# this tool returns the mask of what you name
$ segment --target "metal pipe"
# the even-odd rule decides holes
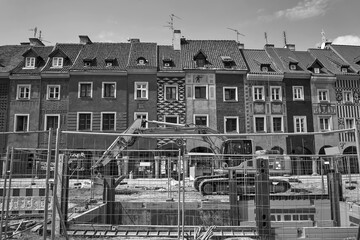
[[[8,172],[9,156],[9,147],[7,147],[6,157],[5,162],[4,177],[3,175],[4,181],[3,191],[2,202],[1,216],[0,229],[0,239],[2,239],[3,229],[3,223],[5,211],[5,201],[6,197],[7,181]]]
[[[8,191],[7,196],[6,210],[5,227],[5,236],[7,236],[7,228],[9,215],[10,199],[11,192],[12,176],[13,169],[14,153],[14,148],[12,148],[11,151],[10,163],[9,178],[9,183],[7,193]]]
[[[52,128],[51,128],[47,131],[49,132],[48,139],[48,144],[47,167],[46,172],[45,191],[45,199],[44,214],[43,233],[43,240],[46,240],[47,236],[47,230],[48,212],[48,208],[49,190],[49,183],[50,173],[51,155],[51,151],[52,133]]]
[[[60,128],[57,128],[56,135],[55,155],[54,177],[53,184],[53,198],[52,196],[53,207],[57,202],[57,192],[58,178],[58,174],[59,156],[59,152],[60,132]],[[56,207],[54,207],[53,208],[52,212],[51,231],[51,239],[54,240],[55,238],[55,232],[56,218],[56,214],[59,214]]]
[[[180,161],[180,150],[179,148],[178,159],[177,164],[179,165],[177,166],[178,172],[178,237],[180,240],[180,229],[181,213],[180,205],[181,199],[181,188],[180,190],[181,186],[181,182],[180,175],[181,170]]]

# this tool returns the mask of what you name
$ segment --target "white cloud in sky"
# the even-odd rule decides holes
[[[359,36],[351,35],[346,35],[344,36],[340,36],[335,38],[332,42],[333,44],[344,45],[359,45],[360,47],[360,38]]]
[[[329,4],[330,0],[302,0],[295,6],[291,8],[286,9],[277,11],[273,15],[269,16],[263,16],[259,17],[260,19],[268,21],[269,20],[273,20],[278,19],[285,18],[296,21],[297,20],[301,20],[325,15],[325,14],[328,9]]]

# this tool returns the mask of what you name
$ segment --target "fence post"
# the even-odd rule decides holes
[[[61,191],[58,190],[58,184],[59,172],[58,174],[59,168],[59,152],[60,132],[60,128],[57,128],[56,135],[55,156],[54,174],[53,179],[53,195],[52,199],[53,205],[52,211],[51,232],[51,239],[54,240],[55,236],[59,236],[60,234],[60,214],[61,214],[55,206],[58,201],[58,195],[61,195]],[[62,171],[62,157],[61,161],[60,174],[61,177]]]
[[[9,147],[7,147],[6,157],[5,162],[3,170],[3,177],[4,181],[3,190],[2,202],[0,226],[0,239],[2,239],[3,229],[3,223],[5,211],[5,202],[6,198],[7,180],[7,173],[9,161],[9,155],[10,155],[9,151]]]
[[[51,152],[52,134],[52,128],[49,129],[48,142],[48,148],[47,153],[48,151],[47,160],[46,178],[45,185],[45,199],[44,214],[43,233],[43,240],[46,240],[47,238],[47,227],[48,215],[48,211],[49,205],[48,207],[49,191],[49,184],[50,172],[51,156]],[[53,202],[54,208],[55,206]]]

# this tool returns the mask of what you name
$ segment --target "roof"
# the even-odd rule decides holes
[[[280,72],[273,63],[269,57],[263,49],[244,49],[243,52],[245,59],[249,69],[250,73],[261,74],[280,74]],[[261,71],[261,69],[262,65],[267,65],[269,66],[269,70],[270,71],[266,72]]]
[[[349,66],[349,64],[341,59],[338,55],[331,50],[329,49],[311,49],[307,50],[311,53],[311,55],[318,59],[324,66],[326,68],[332,73],[335,74],[352,74],[350,73],[344,73],[341,71],[341,67],[345,66]]]
[[[199,53],[203,53],[206,57],[207,62],[204,68],[213,69],[217,69],[230,70],[224,67],[223,56],[229,57],[233,60],[234,64],[231,70],[247,70],[247,67],[245,61],[242,56],[238,46],[238,42],[231,40],[184,40],[181,44],[181,60],[183,69],[195,69],[197,68],[196,64],[194,60],[194,56]]]
[[[22,53],[23,57],[22,61],[18,64],[16,68],[14,68],[10,73],[14,74],[37,75],[45,65],[49,54],[50,54],[54,47],[52,46],[27,46],[27,50],[26,51]],[[41,62],[38,62],[35,68],[27,69],[24,68],[25,64],[25,58],[27,53],[32,53],[30,52],[36,53],[37,56],[40,61]]]
[[[127,68],[136,69],[146,69],[157,68],[157,45],[156,43],[136,42],[132,42],[131,45],[130,51],[130,55],[128,61]],[[139,65],[137,61],[141,58],[144,58],[147,62],[143,65]]]
[[[319,74],[331,74],[331,72],[323,65],[321,61],[310,54],[310,52],[306,51],[295,51],[294,54],[295,54],[297,58],[307,70],[312,71],[308,68],[311,68],[317,65],[321,69],[321,73]],[[313,71],[312,74],[314,74]]]
[[[295,54],[296,52],[291,50],[287,48],[266,48],[265,50],[279,70],[284,73],[309,73],[306,66],[300,61],[299,57]],[[297,69],[295,70],[290,70],[289,66],[290,64],[291,63],[297,64]]]
[[[79,55],[74,64],[70,69],[73,70],[91,70],[95,71],[100,70],[114,71],[125,70],[126,68],[127,60],[129,55],[130,43],[92,43],[84,45]],[[92,60],[93,64],[90,66],[84,66],[84,60]],[[108,59],[113,59],[114,61],[112,66],[106,66],[106,60],[110,60]]]
[[[334,51],[344,60],[357,72],[359,72],[360,70],[360,46],[346,45],[331,45],[330,48],[331,49]]]
[[[22,61],[23,61],[23,57],[22,54],[29,48],[28,44],[27,46],[21,45],[3,45],[5,46],[0,46],[0,72],[9,72],[13,69]]]
[[[178,50],[174,50],[172,46],[158,46],[158,67],[160,71],[180,71],[182,70],[181,66],[180,57],[180,51]],[[173,65],[172,67],[164,67],[164,61],[170,61],[174,64]]]
[[[42,72],[48,73],[51,72],[68,72],[69,70],[75,62],[75,61],[78,56],[80,51],[83,46],[82,44],[67,44],[59,43],[57,44],[56,44],[53,50],[49,55],[49,57],[54,57],[59,56],[64,57],[63,67],[57,68],[52,68],[52,62],[50,58],[48,62],[47,62],[46,66],[43,68]]]

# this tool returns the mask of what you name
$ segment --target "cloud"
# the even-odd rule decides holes
[[[359,36],[351,35],[346,35],[344,36],[340,36],[335,38],[332,42],[333,44],[344,45],[359,45],[360,47],[360,38]]]
[[[302,0],[295,6],[291,8],[280,10],[269,16],[262,16],[258,18],[266,21],[284,18],[286,18],[293,21],[307,19],[319,16],[324,16],[328,8],[330,0]]]
[[[97,37],[99,38],[101,42],[114,42],[114,38],[115,36],[114,32],[102,32],[100,33],[99,33]]]

